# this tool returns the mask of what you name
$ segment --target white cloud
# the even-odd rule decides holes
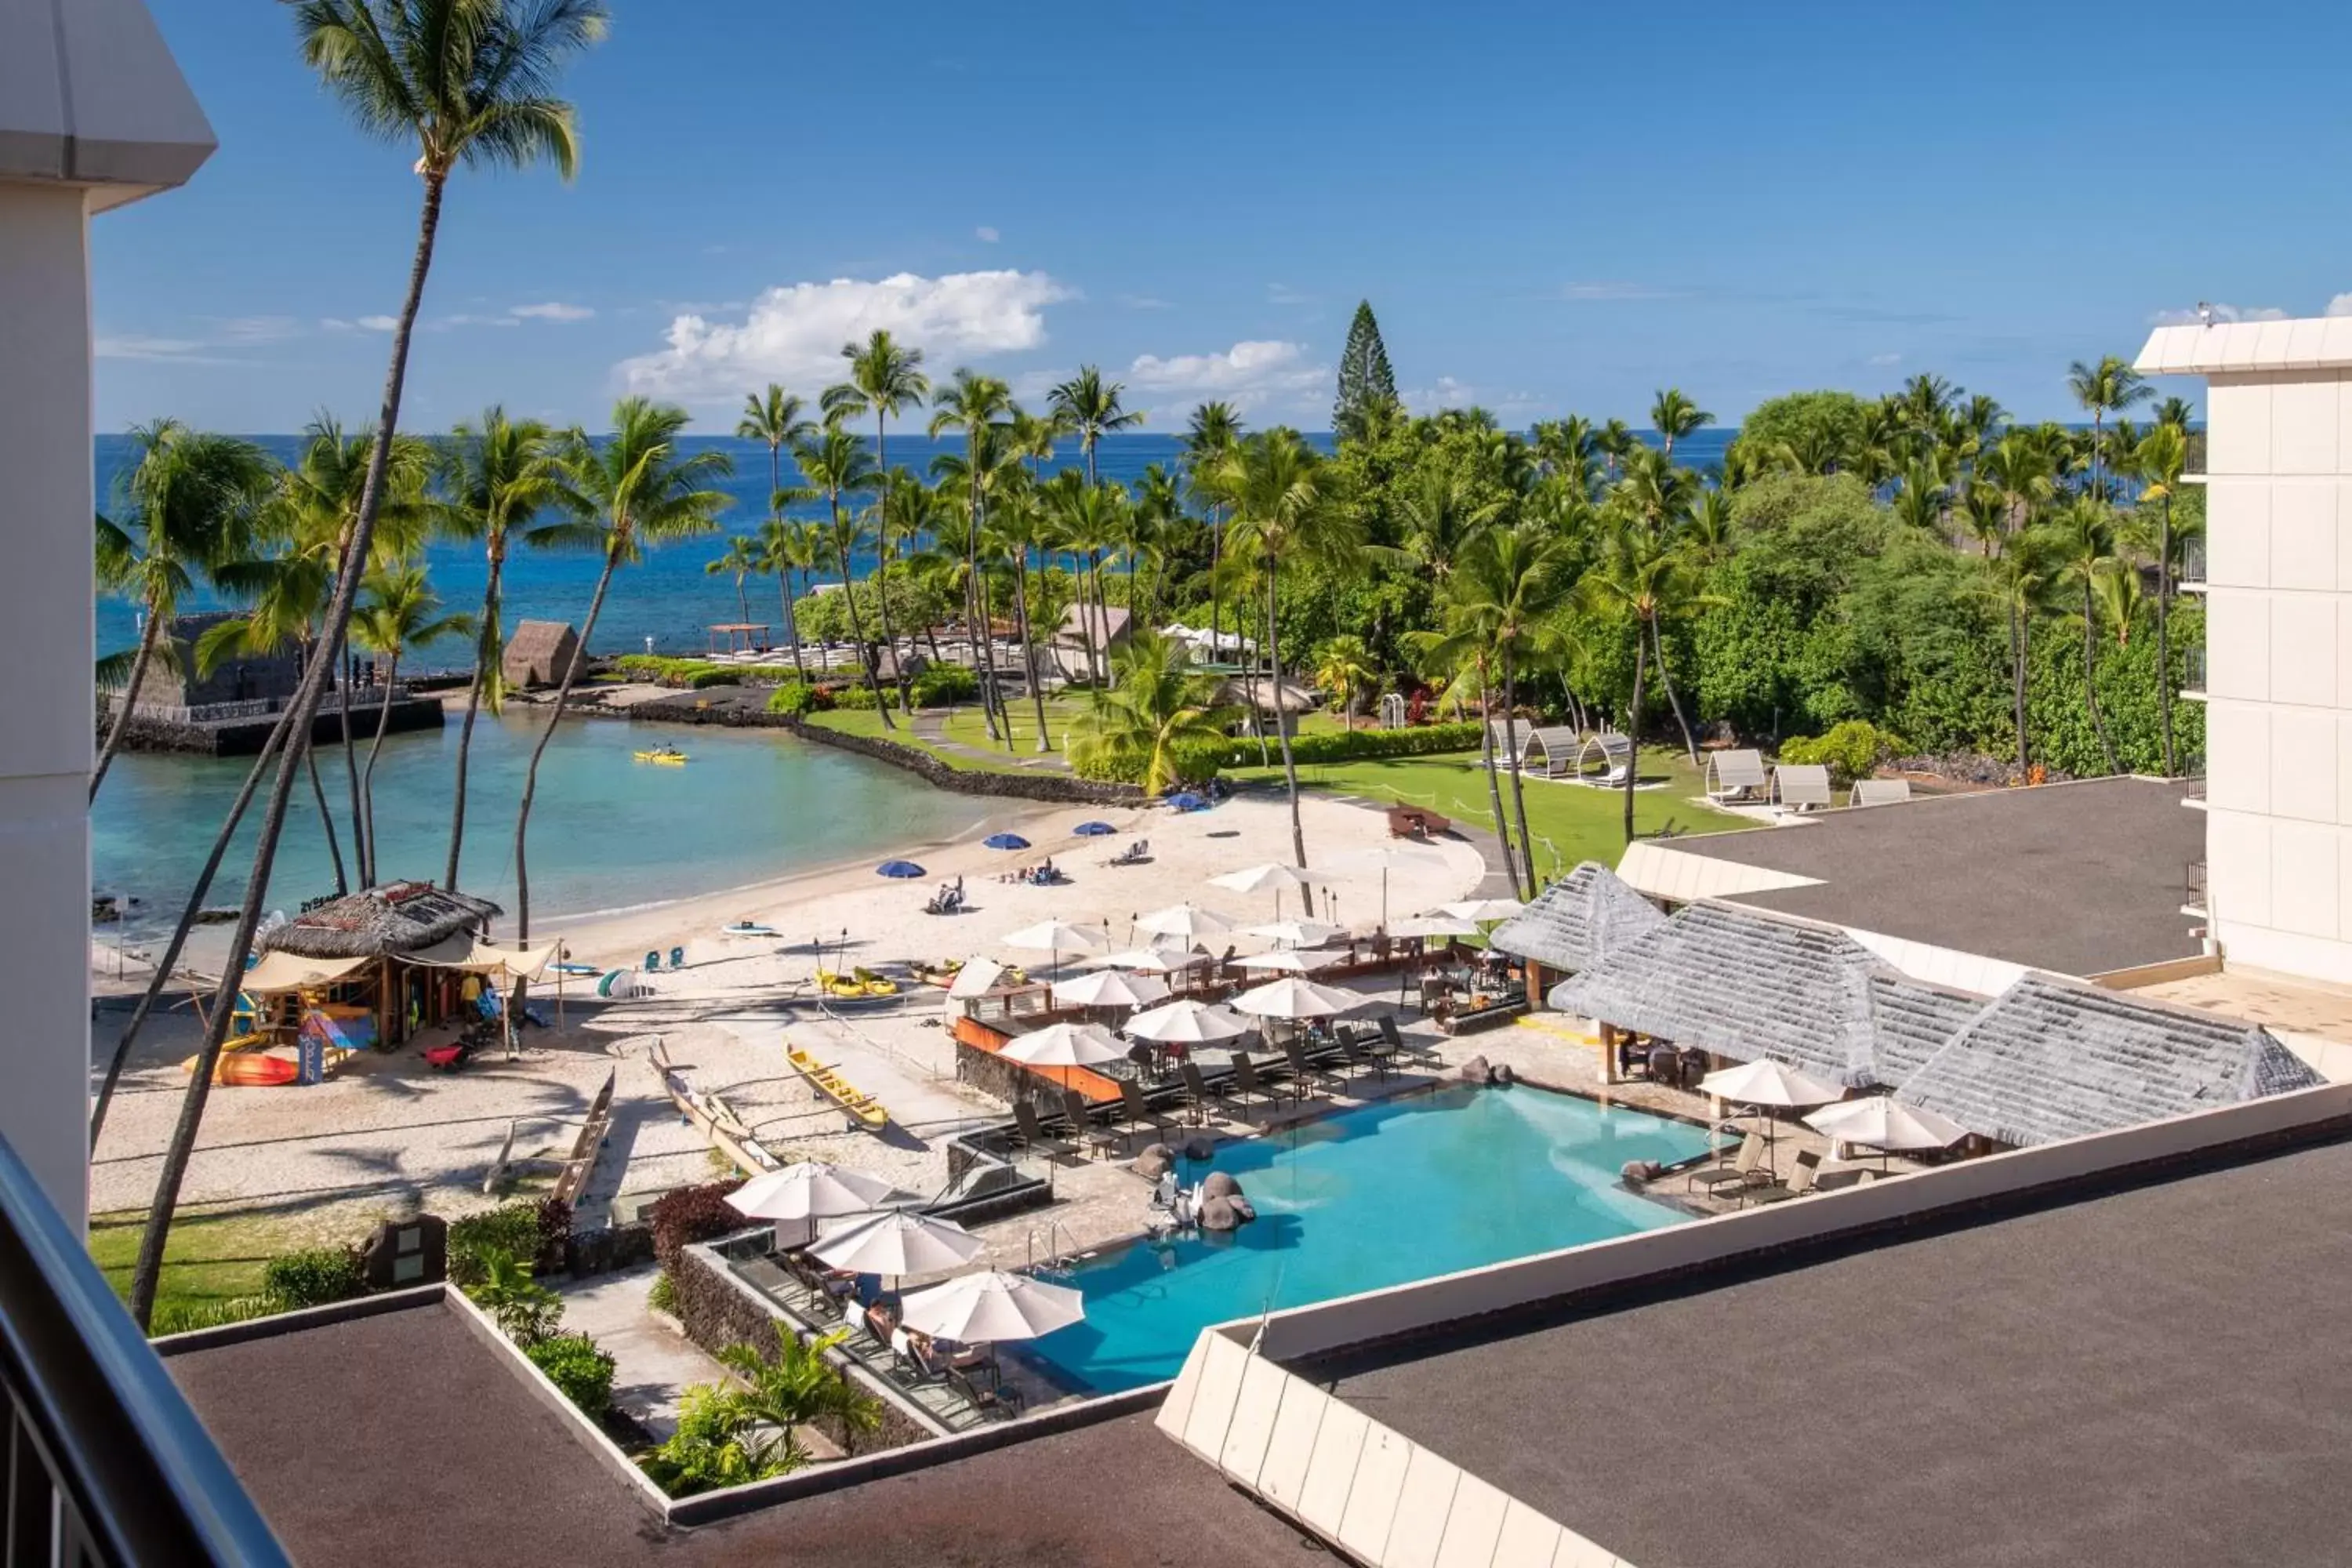
[[[1126,309],[1144,310],[1160,310],[1173,308],[1171,302],[1155,296],[1133,294],[1123,294],[1116,297],[1116,302]]]
[[[2200,310],[2210,310],[2211,320],[2216,322],[2263,321],[2287,319],[2287,311],[2276,307],[2250,308],[2223,303],[2216,303],[2210,306],[2159,311],[2149,318],[2154,325],[2179,325],[2195,324],[2201,320]]]
[[[1399,395],[1411,412],[1426,415],[1438,409],[1467,406],[1476,401],[1476,389],[1451,375],[1441,375],[1433,387],[1406,389]]]
[[[998,243],[1001,238],[1001,233],[996,227],[990,226],[980,226],[974,231],[975,237],[983,243],[992,244]]]
[[[97,358],[131,360],[164,360],[187,359],[208,345],[200,341],[139,334],[101,334],[94,339],[93,353]]]
[[[1900,363],[1903,357],[1899,353],[1885,353],[1870,356],[1867,361],[1868,364],[1874,367],[1890,367]]]
[[[542,320],[561,323],[574,322],[593,318],[596,312],[593,308],[558,301],[511,306],[509,314],[519,318]]]
[[[1309,363],[1304,344],[1283,341],[1243,341],[1223,353],[1170,356],[1140,355],[1128,368],[1127,380],[1139,391],[1159,395],[1167,404],[1211,398],[1227,400],[1242,410],[1295,403],[1302,393],[1327,390],[1331,374],[1329,367]]]
[[[1317,303],[1317,297],[1279,282],[1267,285],[1267,301],[1274,305],[1290,307],[1310,306]]]
[[[1624,280],[1580,280],[1565,283],[1560,290],[1562,299],[1579,301],[1652,300],[1667,297],[1667,290],[1653,286]]]
[[[2352,293],[2341,293],[2332,296],[2323,314],[2331,317],[2352,315]]]
[[[841,375],[840,347],[877,329],[888,329],[902,343],[920,347],[942,372],[962,360],[1034,349],[1046,339],[1044,307],[1073,297],[1070,289],[1043,272],[992,270],[926,278],[904,273],[877,280],[843,279],[771,288],[754,300],[741,322],[714,322],[698,313],[680,313],[667,330],[667,348],[624,361],[616,370],[630,389],[655,395],[701,400],[738,397],[747,385],[772,379],[813,389]]]
[[[393,316],[377,314],[362,316],[356,319],[355,325],[364,331],[382,332],[391,332],[398,327],[398,320]]]
[[[299,335],[303,329],[294,317],[283,315],[257,315],[217,319],[213,335],[217,342],[226,344],[246,344],[278,342]]]

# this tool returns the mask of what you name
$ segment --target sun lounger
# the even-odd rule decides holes
[[[1912,799],[1910,782],[1906,778],[1856,780],[1850,793],[1849,805],[1863,806],[1904,803]]]
[[[1293,1082],[1302,1095],[1310,1089],[1335,1093],[1346,1085],[1344,1077],[1311,1064],[1301,1042],[1294,1037],[1285,1045],[1285,1058]]]
[[[1042,1125],[1035,1104],[1030,1100],[1023,1100],[1013,1103],[1014,1130],[1010,1138],[1014,1146],[1036,1149],[1049,1155],[1066,1154],[1073,1152],[1070,1144],[1045,1132]]]
[[[1393,1015],[1383,1014],[1377,1021],[1381,1037],[1397,1058],[1418,1067],[1435,1067],[1443,1065],[1443,1057],[1433,1045],[1418,1039],[1409,1040],[1403,1037]]]
[[[1781,763],[1773,769],[1772,792],[1774,803],[1787,812],[1830,808],[1833,804],[1828,770],[1825,764],[1801,764]]]
[[[1269,1105],[1278,1106],[1282,1098],[1280,1084],[1261,1074],[1246,1054],[1236,1051],[1234,1056],[1234,1093],[1238,1103],[1245,1104],[1247,1097],[1255,1095],[1265,1100]]]
[[[1803,1195],[1813,1191],[1822,1155],[1808,1150],[1796,1155],[1795,1169],[1786,1182],[1773,1182],[1746,1186],[1740,1189],[1741,1203],[1772,1203]]]
[[[1763,1136],[1751,1133],[1742,1142],[1733,1161],[1727,1164],[1717,1164],[1691,1173],[1686,1182],[1686,1191],[1703,1190],[1711,1195],[1716,1195],[1766,1180],[1759,1168],[1768,1145]]]
[[[1210,1105],[1228,1103],[1225,1096],[1211,1090],[1198,1064],[1189,1059],[1181,1063],[1179,1068],[1180,1077],[1193,1120],[1198,1125],[1207,1123]]]
[[[1727,750],[1709,756],[1705,772],[1706,795],[1718,802],[1743,801],[1760,798],[1769,787],[1760,752],[1753,750]]]
[[[1150,1108],[1139,1084],[1132,1079],[1120,1079],[1119,1084],[1122,1100],[1121,1125],[1129,1133],[1148,1125],[1163,1133],[1167,1131],[1172,1124],[1169,1118]]]

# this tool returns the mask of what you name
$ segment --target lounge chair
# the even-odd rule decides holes
[[[1211,1091],[1198,1064],[1186,1059],[1179,1065],[1180,1077],[1188,1105],[1194,1114],[1192,1119],[1197,1124],[1206,1125],[1210,1105],[1228,1103],[1227,1096]]]
[[[1772,1182],[1743,1187],[1739,1192],[1743,1203],[1772,1203],[1803,1195],[1813,1191],[1822,1156],[1808,1150],[1796,1155],[1795,1169],[1786,1182]]]
[[[1015,1146],[1037,1149],[1050,1156],[1067,1154],[1075,1152],[1071,1144],[1049,1134],[1045,1131],[1035,1104],[1032,1100],[1020,1100],[1013,1102],[1014,1131],[1012,1136]]]
[[[1759,1170],[1769,1144],[1760,1134],[1749,1133],[1740,1146],[1733,1161],[1727,1164],[1717,1164],[1692,1173],[1686,1181],[1686,1191],[1702,1190],[1712,1195],[1759,1183],[1766,1179]]]
[[[1261,1076],[1246,1053],[1236,1051],[1233,1057],[1234,1078],[1234,1092],[1239,1103],[1245,1104],[1247,1096],[1255,1095],[1266,1100],[1270,1106],[1279,1106],[1282,1097],[1280,1084]]]
[[[1085,1097],[1075,1089],[1064,1089],[1063,1095],[1066,1111],[1076,1135],[1083,1139],[1089,1149],[1098,1148],[1107,1149],[1124,1142],[1123,1135],[1108,1125],[1095,1120],[1096,1112]]]
[[[1422,1067],[1443,1066],[1443,1058],[1434,1046],[1420,1040],[1409,1041],[1402,1036],[1393,1015],[1382,1014],[1377,1021],[1381,1037],[1398,1059]]]
[[[670,969],[677,970],[685,968],[684,951],[683,945],[671,947],[669,957]]]
[[[1285,1056],[1293,1081],[1302,1095],[1310,1088],[1335,1093],[1344,1088],[1346,1080],[1343,1076],[1310,1064],[1302,1043],[1294,1037],[1285,1045]]]
[[[1003,1387],[983,1388],[961,1369],[948,1368],[944,1374],[948,1385],[969,1400],[976,1411],[983,1415],[1000,1415],[1009,1419],[1019,1416],[1024,1402],[1018,1389]]]
[[[661,959],[658,951],[649,951],[646,956],[643,965],[644,970],[647,972],[658,972],[661,967]]]
[[[1164,1133],[1173,1125],[1167,1116],[1152,1110],[1146,1100],[1139,1085],[1132,1079],[1120,1079],[1119,1086],[1121,1090],[1124,1130],[1130,1131],[1148,1125]]]

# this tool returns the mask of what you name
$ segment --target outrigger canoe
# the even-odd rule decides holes
[[[835,1102],[856,1122],[869,1130],[878,1131],[888,1124],[888,1113],[874,1098],[856,1089],[833,1069],[800,1047],[787,1044],[787,1055],[790,1065],[811,1083],[820,1094]]]

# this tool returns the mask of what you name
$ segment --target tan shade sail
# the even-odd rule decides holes
[[[240,980],[240,990],[256,994],[278,994],[324,987],[377,961],[368,957],[313,958],[275,950],[265,954]]]
[[[468,933],[459,933],[403,956],[407,963],[536,982],[557,955],[559,943],[551,942],[539,947],[525,949],[502,947]]]

